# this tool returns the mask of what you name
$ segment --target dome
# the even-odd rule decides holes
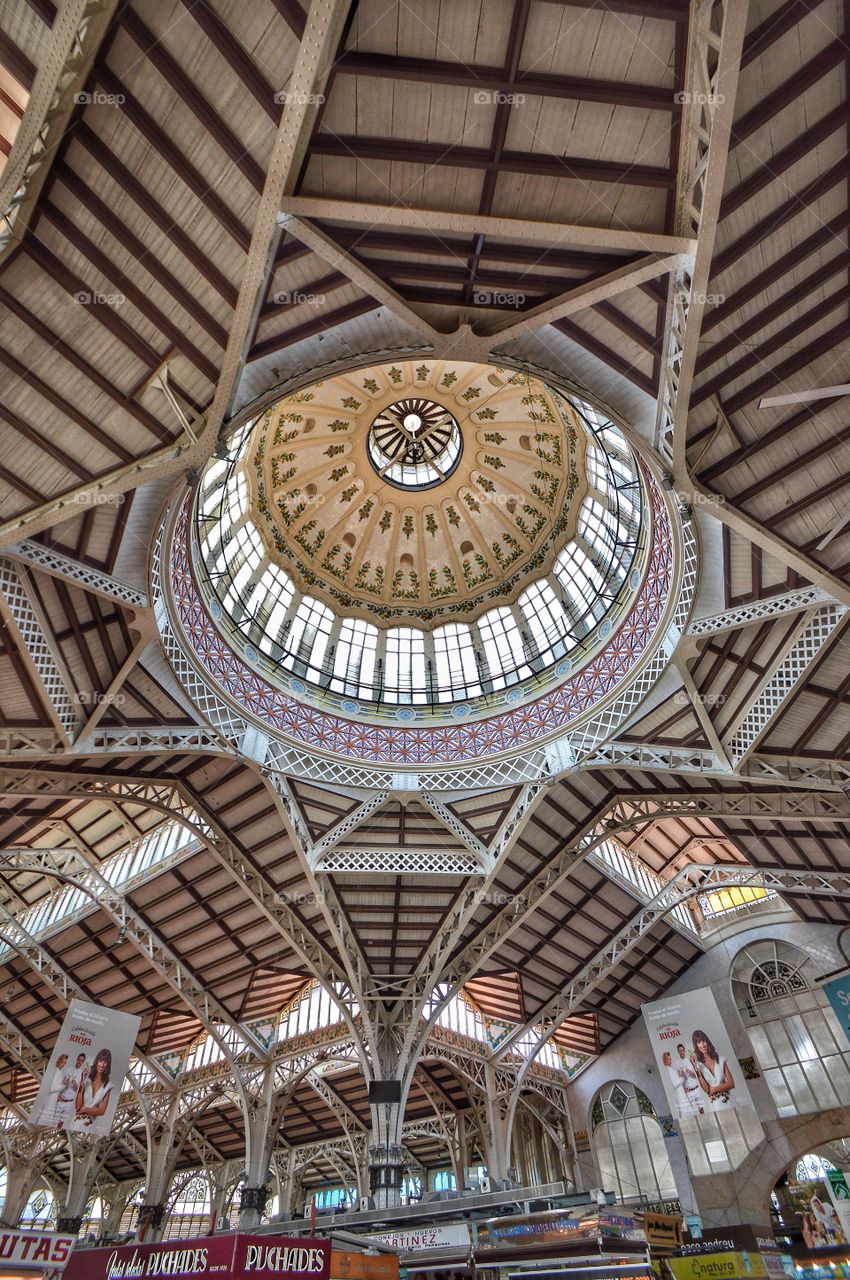
[[[236,429],[206,468],[176,521],[173,545],[175,600],[183,631],[217,687],[269,725],[330,750],[355,741],[368,757],[437,762],[448,744],[422,736],[400,749],[395,738],[365,739],[352,725],[467,726],[452,740],[455,760],[515,746],[518,733],[541,738],[561,731],[612,694],[644,654],[667,606],[672,567],[672,540],[666,506],[650,473],[617,427],[586,402],[525,371],[444,359],[406,359],[341,372],[283,394]]]

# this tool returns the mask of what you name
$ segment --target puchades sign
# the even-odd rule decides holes
[[[140,1023],[140,1017],[75,999],[69,1007],[30,1115],[31,1124],[100,1136],[109,1134]]]
[[[75,1252],[65,1273],[65,1280],[136,1280],[145,1277],[215,1277],[219,1280],[240,1280],[256,1275],[266,1280],[327,1280],[330,1269],[331,1245],[325,1240],[276,1237],[271,1235],[253,1236],[237,1234],[167,1242],[149,1245],[129,1245],[116,1248],[84,1249]]]
[[[753,1105],[736,1056],[713,994],[709,988],[702,988],[641,1006],[656,1065],[673,1115],[681,1119],[700,1114],[716,1114]]]

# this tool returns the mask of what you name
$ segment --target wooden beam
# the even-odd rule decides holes
[[[496,163],[490,149],[416,141],[409,139],[323,133],[312,139],[311,154],[362,160],[382,160],[395,164],[403,154],[405,162],[481,170],[493,168]],[[675,188],[676,178],[672,170],[654,166],[608,162],[548,154],[504,151],[498,162],[500,171],[581,181],[633,185],[668,190]]]
[[[693,253],[696,242],[688,238],[626,229],[597,227],[575,224],[458,213],[304,196],[289,196],[282,201],[282,210],[310,220],[322,219],[352,225],[366,224],[370,232],[380,227],[440,234],[444,232],[473,236],[484,234],[489,239],[500,239],[523,243],[557,246],[563,249],[580,247],[624,253]],[[398,142],[393,159],[398,159]]]

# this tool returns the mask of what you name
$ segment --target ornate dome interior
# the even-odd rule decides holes
[[[495,1179],[615,1188],[619,1199],[705,1205],[705,1225],[725,1225],[730,1202],[751,1204],[746,1170],[769,1170],[820,1106],[844,1122],[850,1102],[850,1054],[822,993],[850,956],[850,568],[848,378],[850,7],[839,0],[249,0],[4,0],[0,32],[0,1219],[12,1221],[47,1196],[72,1232],[95,1214],[136,1231],[143,1207],[167,1234],[206,1233],[214,1205],[250,1225],[319,1194],[369,1197],[381,1146],[430,1194],[486,1165]],[[691,1160],[657,1074],[647,1072],[642,1005],[708,987],[723,1001],[737,1088],[756,1071],[760,1130],[728,1124],[738,1146]],[[65,1131],[33,1125],[31,1107],[71,1001],[78,998],[140,1019],[114,1125],[85,1161]],[[807,1060],[769,1057],[775,1002],[798,1000],[808,1029],[774,1033]],[[649,1147],[615,1178],[623,1124],[678,1157],[650,1170]],[[788,978],[786,995],[732,961],[740,933],[764,974]],[[210,1212],[177,1214],[189,1178],[210,1185]],[[389,1113],[369,1101],[373,1082],[403,1082]]]
[[[650,532],[640,468],[622,433],[586,403],[510,369],[457,362],[404,361],[354,371],[293,391],[241,426],[200,478],[194,514],[192,560],[195,576],[212,618],[238,650],[292,692],[308,686],[343,697],[345,710],[354,710],[353,700],[396,707],[489,700],[494,693],[525,683],[539,691],[543,674],[557,662],[561,676],[586,662],[626,612],[642,581]]]

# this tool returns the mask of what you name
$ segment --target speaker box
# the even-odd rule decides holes
[[[373,1081],[369,1082],[368,1099],[370,1104],[389,1104],[401,1102],[401,1080],[391,1080]]]

